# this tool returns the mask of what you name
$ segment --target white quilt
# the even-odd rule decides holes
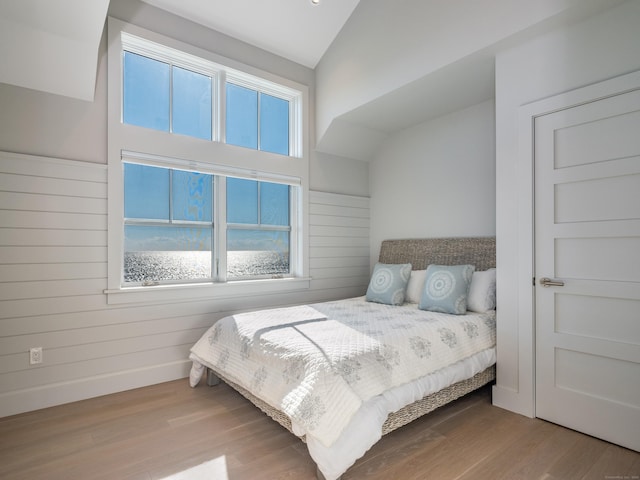
[[[335,443],[364,402],[392,388],[403,385],[495,346],[495,312],[457,316],[419,310],[414,303],[399,307],[366,302],[363,296],[347,300],[234,315],[222,319],[214,324],[193,347],[191,353],[195,371],[203,365],[211,367],[289,416],[298,431],[328,447]],[[199,381],[199,374],[191,377],[192,387]]]

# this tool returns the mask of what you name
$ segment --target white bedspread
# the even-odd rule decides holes
[[[297,433],[307,435],[313,442],[329,448],[337,441],[364,403],[385,392],[409,383],[495,346],[495,312],[457,316],[419,310],[414,303],[398,307],[366,302],[363,296],[353,299],[228,316],[215,323],[193,347],[191,356],[196,370],[201,365],[212,367],[290,417]],[[191,380],[193,386],[199,379],[197,373]]]
[[[326,447],[312,437],[307,438],[308,451],[326,480],[336,480],[374,445],[382,436],[382,427],[390,413],[398,411],[403,407],[456,383],[470,378],[494,364],[496,360],[495,348],[490,348],[461,361],[420,378],[414,382],[394,388],[365,402],[359,410],[343,433],[331,447]]]

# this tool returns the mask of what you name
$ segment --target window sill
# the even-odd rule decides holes
[[[103,291],[107,296],[107,304],[114,305],[140,303],[175,303],[190,300],[218,299],[277,293],[284,293],[305,290],[310,288],[310,278],[285,278],[283,279],[269,279],[238,281],[232,281],[225,283],[191,284],[185,285],[163,285],[132,287],[125,287],[118,289],[108,289]]]

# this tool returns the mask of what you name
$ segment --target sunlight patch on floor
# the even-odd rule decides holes
[[[219,457],[196,466],[161,479],[164,480],[228,480],[225,455]]]

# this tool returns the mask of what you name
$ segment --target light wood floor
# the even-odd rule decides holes
[[[204,477],[219,480],[287,479],[310,480],[315,479],[315,468],[303,443],[259,411],[226,385],[210,388],[203,384],[195,389],[189,388],[185,379],[39,411],[0,419],[0,479],[45,479],[120,480],[161,479],[206,462],[218,473]],[[640,480],[640,454],[537,419],[529,419],[492,406],[488,386],[386,436],[343,476],[344,480],[410,480],[427,479],[448,480],[519,479],[568,480],[575,479]]]

